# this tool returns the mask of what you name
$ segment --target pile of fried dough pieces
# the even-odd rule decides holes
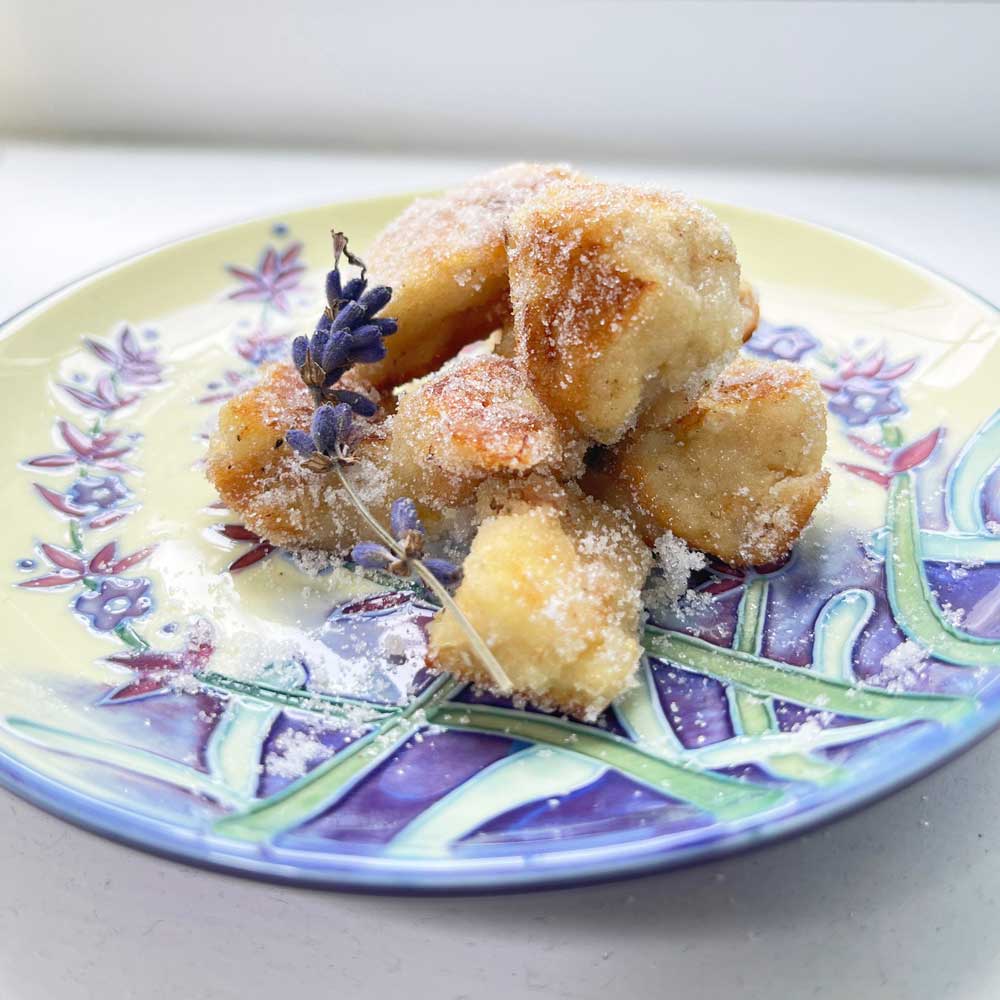
[[[564,166],[517,164],[492,172],[435,198],[416,199],[363,253],[372,279],[394,289],[388,314],[399,320],[384,360],[353,369],[341,382],[379,402],[380,415],[360,428],[349,473],[357,493],[384,523],[393,498],[413,498],[431,537],[472,533],[455,600],[505,670],[518,697],[544,709],[592,720],[634,681],[641,653],[642,590],[658,538],[677,539],[732,566],[764,565],[787,555],[825,493],[826,420],[823,393],[811,373],[793,364],[747,360],[739,351],[758,323],[757,294],[744,280],[731,235],[715,215],[683,195],[594,181]],[[224,502],[257,534],[279,546],[343,554],[372,534],[333,477],[316,476],[280,439],[289,427],[308,429],[315,403],[291,363],[264,368],[259,383],[225,405],[209,449],[208,474]],[[492,682],[452,613],[443,610],[429,626],[429,665],[489,688]]]

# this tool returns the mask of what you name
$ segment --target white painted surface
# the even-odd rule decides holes
[[[5,1000],[247,1000],[278,996],[293,998],[413,997],[422,1000],[631,997],[766,998],[877,998],[993,1000],[1000,994],[1000,737],[993,737],[934,775],[849,819],[794,841],[710,866],[601,887],[490,899],[394,899],[298,891],[207,873],[148,856],[91,836],[0,792],[0,999]],[[265,154],[52,147],[9,144],[0,156],[0,313],[6,314],[74,276],[143,248],[213,225],[311,203],[439,184],[466,175],[479,163],[309,154]],[[996,231],[1000,178],[680,169],[665,163],[642,170],[581,162],[609,176],[644,177],[721,198],[824,221],[906,252],[1000,301],[1000,238]]]
[[[357,147],[531,150],[562,154],[747,162],[996,166],[1000,161],[1000,73],[997,68],[1000,6],[986,3],[687,2],[506,0],[503,4],[389,0],[349,4],[318,0],[248,3],[244,0],[173,0],[167,4],[128,0],[4,0],[0,76],[0,129],[196,138],[209,141],[347,143]]]

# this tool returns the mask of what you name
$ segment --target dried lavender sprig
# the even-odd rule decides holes
[[[311,337],[297,336],[292,345],[292,360],[304,382],[309,388],[317,404],[334,399],[347,403],[361,416],[372,416],[378,408],[363,395],[333,388],[355,364],[375,363],[385,357],[387,350],[383,340],[399,328],[394,318],[376,316],[391,301],[392,291],[388,286],[367,287],[366,268],[363,261],[348,250],[348,241],[344,233],[333,231],[334,269],[327,274],[326,289],[327,304]],[[349,263],[360,268],[362,274],[343,285],[339,268],[340,255],[345,255]]]
[[[287,430],[285,441],[304,458],[303,466],[320,475],[334,470],[353,504],[383,543],[358,543],[351,554],[359,565],[388,570],[402,576],[417,574],[453,615],[500,692],[508,695],[513,689],[509,678],[473,625],[469,622],[447,589],[461,581],[461,568],[443,559],[424,558],[425,531],[412,500],[400,497],[391,506],[389,532],[374,517],[344,474],[343,465],[351,463],[352,414],[373,417],[379,406],[362,394],[335,386],[355,364],[380,361],[386,354],[384,338],[395,333],[399,325],[394,318],[376,316],[391,300],[392,291],[387,285],[368,288],[365,263],[349,251],[347,236],[333,230],[334,267],[325,278],[327,305],[311,337],[295,337],[291,351],[293,362],[317,404],[309,434],[298,429]],[[339,268],[341,254],[362,273],[343,285]]]
[[[422,549],[423,527],[418,518],[412,501],[404,497],[392,504],[391,519],[400,530],[408,519],[413,526],[402,531],[403,542],[385,530],[370,513],[355,492],[339,465],[336,470],[342,484],[362,514],[385,544],[385,549],[396,558],[384,568],[399,573],[402,567],[416,573],[442,604],[454,617],[466,635],[473,649],[491,677],[498,692],[505,695],[513,692],[513,686],[508,676],[486,643],[458,605],[435,570],[441,571],[443,576],[451,576],[456,582],[460,572],[459,568],[444,560],[426,559],[408,553],[408,548],[414,544],[413,535],[420,535]],[[362,566],[375,549],[383,548],[374,543],[360,543],[352,553],[352,558]],[[371,568],[383,568],[370,564]]]
[[[390,513],[390,533],[398,544],[398,548],[391,549],[379,543],[363,542],[354,546],[351,557],[355,563],[365,568],[386,570],[400,576],[410,576],[412,571],[411,562],[420,559],[426,568],[445,586],[457,584],[461,580],[462,572],[459,566],[443,559],[425,557],[424,553],[426,533],[413,501],[408,498],[399,498],[392,503]],[[398,549],[402,549],[403,557],[399,555]]]

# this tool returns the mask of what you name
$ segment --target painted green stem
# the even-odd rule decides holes
[[[646,750],[668,759],[676,759],[683,755],[684,747],[665,717],[656,689],[656,685],[648,659],[643,657],[639,669],[637,683],[614,702],[614,710],[616,717],[631,739]]]
[[[619,736],[569,721],[490,706],[458,704],[442,704],[427,713],[429,722],[451,729],[503,735],[570,751],[613,767],[662,794],[672,796],[709,811],[720,820],[732,820],[746,817],[775,806],[785,798],[782,790],[735,779],[672,761],[642,749]]]
[[[279,793],[261,801],[247,811],[225,817],[213,829],[220,835],[250,842],[264,842],[287,830],[295,828],[331,806],[426,722],[425,713],[430,713],[435,705],[457,692],[464,685],[443,674],[404,709],[361,737]]]
[[[756,578],[744,588],[739,607],[736,633],[733,648],[756,656],[760,651],[765,620],[769,586],[766,580]],[[769,701],[762,699],[743,689],[733,689],[732,694],[733,713],[740,734],[754,736],[769,732],[775,727],[773,708]]]
[[[248,696],[278,706],[318,713],[336,720],[355,722],[364,721],[362,714],[367,714],[371,721],[397,716],[402,710],[402,706],[390,706],[341,695],[330,695],[304,690],[291,690],[270,685],[257,681],[247,681],[212,672],[197,675],[199,682],[208,687],[219,689],[229,693]]]
[[[956,665],[974,667],[1000,667],[1000,642],[971,635],[960,630],[945,619],[927,580],[922,553],[915,482],[912,471],[894,477],[889,492],[887,519],[888,532],[885,559],[887,593],[896,623],[906,635],[917,642],[937,658]]]
[[[717,646],[687,635],[649,628],[645,633],[644,644],[650,654],[680,666],[741,687],[763,697],[775,697],[809,707],[860,718],[952,721],[975,709],[974,699],[944,695],[896,693],[820,676],[806,668],[791,666],[771,659]]]
[[[24,738],[57,753],[67,754],[126,770],[200,794],[232,808],[244,808],[247,800],[236,791],[214,777],[161,755],[119,742],[84,736],[19,717],[8,717],[4,723],[9,729]]]
[[[766,580],[757,578],[745,587],[740,604],[736,634],[733,646],[736,650],[756,656],[760,653],[766,620],[769,586]],[[732,686],[729,691],[739,738],[760,746],[769,734],[777,734],[778,726],[771,698],[761,698],[747,690]],[[840,769],[830,762],[813,756],[806,752],[778,752],[779,744],[757,761],[777,776],[794,781],[808,781],[821,784],[837,780],[841,775]]]
[[[281,711],[277,706],[255,698],[240,696],[229,700],[208,742],[206,755],[210,774],[246,800],[254,798],[260,779],[260,756],[262,744]]]

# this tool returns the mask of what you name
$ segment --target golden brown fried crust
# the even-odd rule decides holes
[[[551,183],[577,176],[564,165],[514,164],[475,179],[436,198],[416,200],[377,237],[365,256],[373,279],[394,288],[390,313],[398,319],[399,331],[387,341],[388,354],[382,361],[362,368],[363,377],[382,390],[395,387],[433,371],[465,345],[484,337],[500,326],[509,314],[507,263],[503,237],[503,221],[513,208]]]
[[[648,413],[630,436],[592,468],[584,480],[585,489],[608,502],[634,511],[644,537],[650,543],[667,529],[691,545],[736,566],[765,564],[784,556],[798,538],[826,490],[829,475],[821,466],[826,444],[826,412],[824,395],[812,374],[796,365],[739,360],[728,368],[688,414],[670,423],[657,423],[655,411]]]
[[[566,477],[580,473],[582,448],[568,446],[553,418],[535,398],[522,371],[512,360],[491,355],[478,355],[458,362],[401,394],[392,426],[392,458],[397,479],[407,485],[415,499],[438,509],[468,502],[479,484],[489,477],[521,476],[541,468]]]
[[[682,196],[576,180],[549,186],[509,215],[506,226],[514,336],[505,338],[504,347],[524,365],[537,393],[564,427],[605,445],[617,441],[654,397],[671,399],[674,416],[684,411],[738,349],[745,319],[738,300],[739,267],[729,234],[713,215]]]
[[[228,507],[241,516],[246,527],[274,544],[294,548],[318,548],[344,553],[360,538],[366,537],[367,527],[332,479],[302,469],[301,460],[283,440],[288,428],[309,429],[314,409],[313,399],[292,364],[282,363],[264,368],[259,383],[226,403],[220,411],[218,428],[211,437],[205,472]],[[359,461],[349,472],[376,512],[386,516],[390,502],[397,495],[388,473],[388,437],[385,423],[358,421],[360,436],[353,449]],[[345,377],[340,384],[357,392],[371,391],[355,377]]]

